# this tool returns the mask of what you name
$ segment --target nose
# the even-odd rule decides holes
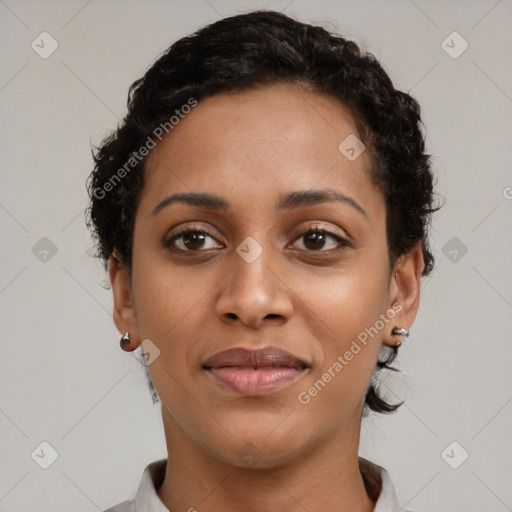
[[[232,257],[233,261],[227,276],[222,282],[223,286],[216,304],[216,314],[221,321],[228,324],[244,326],[254,329],[272,325],[276,326],[286,323],[293,315],[292,292],[277,264],[270,248],[266,248],[258,258],[250,263],[246,261],[235,252]]]

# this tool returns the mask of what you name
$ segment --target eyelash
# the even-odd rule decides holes
[[[306,235],[312,233],[319,233],[333,238],[339,245],[339,247],[335,249],[325,250],[320,249],[318,250],[305,250],[309,253],[330,253],[339,251],[351,247],[348,241],[342,237],[324,228],[318,227],[309,227],[309,228],[300,233],[294,240],[295,242]],[[173,236],[165,240],[164,241],[164,246],[170,250],[182,253],[192,253],[207,252],[204,250],[184,250],[174,246],[174,241],[185,234],[194,233],[198,233],[206,235],[216,240],[214,236],[203,227],[195,227],[187,226],[173,235]]]

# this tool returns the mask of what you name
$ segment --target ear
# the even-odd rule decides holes
[[[412,325],[414,321],[419,307],[421,279],[424,266],[422,247],[418,244],[406,254],[400,257],[396,263],[390,283],[390,291],[388,308],[392,308],[397,312],[392,322],[390,322],[383,338],[383,343],[390,346],[395,346],[397,341],[397,337],[390,334],[395,327],[409,329]]]
[[[132,341],[129,347],[137,348],[141,343],[137,318],[131,287],[131,277],[129,269],[122,264],[117,256],[114,254],[110,256],[108,265],[109,269],[109,276],[112,288],[114,301],[113,318],[115,325],[122,335],[128,331]]]

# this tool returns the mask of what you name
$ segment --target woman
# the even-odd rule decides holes
[[[114,322],[122,334],[121,347],[129,352],[141,346],[154,393],[161,401],[168,456],[147,466],[135,498],[108,509],[114,511],[390,511],[400,510],[393,487],[385,469],[357,456],[362,415],[367,411],[392,412],[401,404],[389,404],[378,392],[379,371],[389,367],[417,314],[421,278],[434,268],[428,242],[428,226],[433,208],[433,179],[421,129],[420,107],[412,97],[395,89],[384,70],[371,54],[363,54],[355,43],[269,10],[225,18],[172,45],[130,89],[127,115],[119,128],[95,151],[95,167],[89,182],[89,221],[98,242],[98,254],[108,265],[114,300]]]

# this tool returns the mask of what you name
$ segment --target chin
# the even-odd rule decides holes
[[[244,429],[233,434],[229,439],[225,439],[220,446],[210,445],[210,453],[220,460],[237,467],[256,470],[271,469],[288,464],[301,457],[310,450],[313,440],[297,436],[297,431],[301,431],[298,425],[293,425],[292,431],[277,431],[275,422],[273,430],[254,423],[251,429]]]

